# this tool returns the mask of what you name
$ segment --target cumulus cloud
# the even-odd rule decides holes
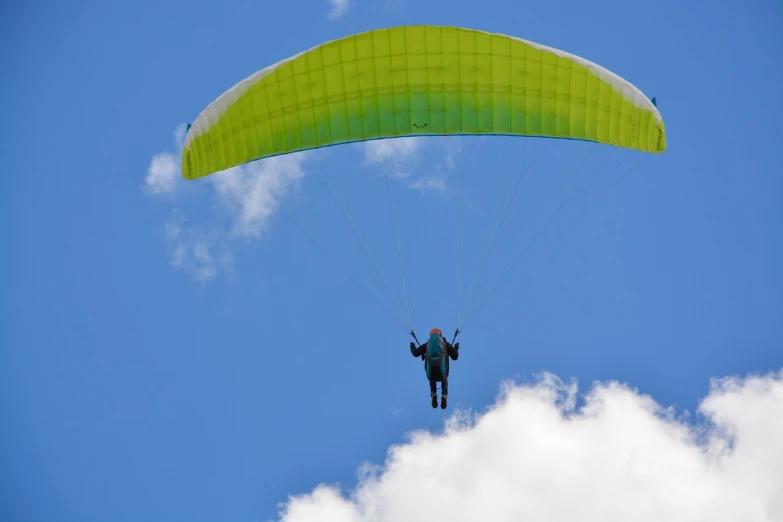
[[[342,18],[347,12],[351,6],[352,0],[328,0],[328,2],[330,9],[328,16],[329,20],[336,20]]]
[[[783,371],[772,375],[714,380],[708,395],[700,404],[696,422],[656,403],[653,399],[616,382],[594,384],[578,407],[576,383],[565,383],[549,374],[533,385],[506,384],[496,404],[484,413],[457,412],[448,420],[442,433],[415,432],[406,443],[391,447],[383,466],[362,466],[357,487],[347,493],[332,485],[322,484],[309,493],[291,497],[280,507],[281,522],[382,522],[447,520],[451,522],[502,521],[665,521],[748,521],[771,522],[783,520],[783,395]]]

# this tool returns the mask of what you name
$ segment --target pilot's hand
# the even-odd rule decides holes
[[[455,350],[459,350],[459,343],[456,343],[454,346]]]
[[[417,347],[415,345],[412,341],[410,344],[410,349],[413,350]]]

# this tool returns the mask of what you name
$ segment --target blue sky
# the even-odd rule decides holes
[[[779,149],[783,136],[783,16],[778,2],[664,3],[364,0],[291,2],[110,2],[3,5],[0,20],[3,122],[0,129],[6,188],[1,195],[3,269],[0,284],[0,517],[4,520],[274,520],[280,503],[324,483],[353,488],[362,462],[383,464],[389,448],[417,429],[439,433],[454,411],[482,412],[496,403],[504,380],[569,396],[571,378],[584,393],[596,382],[617,381],[682,414],[696,410],[715,377],[776,373],[783,365],[783,185]],[[255,71],[324,41],[376,28],[421,23],[461,26],[515,35],[581,55],[621,75],[657,101],[667,127],[668,149],[663,155],[646,157],[591,144],[503,138],[446,138],[355,144],[256,164],[231,176],[189,183],[168,176],[178,161],[182,127],[223,91]],[[539,153],[540,158],[520,185],[487,263],[482,291],[487,292],[539,232],[539,237],[461,334],[461,359],[452,366],[449,410],[431,410],[421,362],[409,356],[407,331],[377,306],[289,221],[289,216],[394,313],[408,315],[390,301],[321,181],[343,202],[398,300],[405,300],[383,171],[390,173],[414,328],[421,339],[432,326],[453,332],[455,320],[457,170],[462,166],[461,298],[465,304],[497,217],[497,199]],[[569,193],[597,181],[543,226]],[[555,386],[541,371],[564,380]]]

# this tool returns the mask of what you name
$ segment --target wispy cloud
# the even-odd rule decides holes
[[[382,174],[401,179],[406,180],[408,188],[421,191],[435,191],[444,193],[448,191],[447,179],[468,159],[465,155],[464,138],[450,137],[427,138],[423,137],[405,137],[399,138],[374,140],[363,143],[365,163],[379,167]]]
[[[170,152],[163,152],[153,156],[145,178],[145,187],[148,192],[155,195],[172,194],[176,190],[180,177],[180,154],[174,154]],[[174,142],[180,152],[183,146],[186,130],[186,125],[182,124],[177,127],[174,133]]]
[[[201,182],[211,184],[218,207],[224,209],[230,218],[229,230],[221,230],[217,221],[192,223],[182,208],[186,202],[179,198],[179,206],[171,210],[170,216],[164,226],[164,237],[169,250],[171,266],[186,273],[196,280],[203,283],[211,280],[222,274],[228,276],[233,274],[234,255],[232,250],[235,242],[260,239],[283,202],[298,186],[305,174],[304,163],[308,157],[309,153],[298,153],[268,159],[247,164],[214,174]],[[180,125],[174,133],[175,143],[179,149],[176,153],[162,152],[153,156],[145,178],[144,191],[157,196],[168,196],[163,200],[171,203],[171,196],[183,194],[180,170],[180,159],[187,126]]]
[[[307,157],[307,153],[297,153],[270,158],[263,161],[241,166],[213,175],[212,179],[216,193],[226,205],[227,210],[234,216],[233,234],[246,238],[259,238],[268,226],[269,221],[278,209],[281,203],[300,182],[305,174],[303,164]]]
[[[411,137],[371,140],[364,143],[364,156],[366,163],[380,167],[383,174],[400,178],[407,178],[415,169],[420,152],[423,146],[423,138]]]
[[[438,148],[437,155],[437,159],[433,161],[434,166],[425,173],[410,183],[409,188],[423,192],[428,191],[434,191],[444,193],[448,191],[447,180],[459,167],[459,163],[464,163],[467,158],[463,157],[464,152],[461,141],[457,138],[447,138],[439,140],[442,148]]]
[[[316,152],[305,152],[280,156],[246,164],[215,174],[197,182],[213,188],[215,201],[230,219],[230,226],[221,232],[223,239],[218,242],[215,238],[215,232],[205,233],[220,227],[217,222],[191,222],[192,216],[186,216],[187,198],[180,197],[194,191],[184,191],[186,185],[181,179],[180,157],[186,131],[186,125],[180,125],[173,134],[177,152],[164,151],[153,156],[144,179],[144,190],[170,204],[175,198],[178,203],[165,226],[166,243],[170,250],[171,265],[201,282],[209,281],[221,274],[230,275],[233,270],[233,249],[237,241],[253,241],[262,238],[286,199],[297,190],[305,175],[305,164]],[[402,180],[408,187],[416,190],[446,192],[448,177],[455,167],[460,151],[458,142],[444,141],[445,151],[432,167],[423,172],[419,169],[420,157],[425,147],[425,138],[406,137],[402,138],[369,141],[362,145],[365,163],[377,167],[381,173]]]
[[[165,152],[153,156],[145,178],[146,189],[153,194],[170,194],[174,192],[179,178],[179,163],[174,155],[170,153]]]
[[[407,443],[390,447],[384,466],[363,465],[355,490],[345,491],[322,484],[309,493],[290,497],[281,507],[281,522],[394,522],[402,520],[497,521],[536,520],[577,520],[626,521],[630,517],[643,522],[710,520],[716,522],[744,520],[770,521],[783,519],[783,380],[782,372],[764,377],[732,378],[716,381],[698,409],[702,422],[695,426],[651,398],[616,382],[595,384],[578,408],[576,384],[566,384],[550,374],[534,385],[506,385],[496,404],[485,413],[457,412],[448,420],[443,433],[414,432]]]
[[[426,176],[419,179],[410,184],[410,188],[422,191],[433,190],[440,192],[445,192],[447,188],[445,180],[445,176],[439,175],[432,175],[430,176]]]
[[[328,0],[328,2],[330,9],[328,16],[329,20],[336,20],[342,18],[348,11],[352,4],[353,0]]]
[[[219,232],[206,233],[200,228],[187,225],[187,219],[179,209],[174,209],[169,219],[164,226],[164,235],[170,250],[170,265],[183,271],[198,281],[204,283],[214,279],[221,272],[229,276],[233,275],[234,256],[219,239]]]
[[[180,152],[184,146],[186,136],[188,128],[187,124],[182,123],[177,126],[174,132],[175,143]]]

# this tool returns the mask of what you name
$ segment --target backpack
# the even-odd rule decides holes
[[[432,380],[432,369],[436,368],[440,369],[439,377],[436,375],[435,381],[441,381],[447,374],[447,356],[445,344],[441,335],[437,333],[433,333],[428,340],[425,363],[425,368],[428,380]]]

